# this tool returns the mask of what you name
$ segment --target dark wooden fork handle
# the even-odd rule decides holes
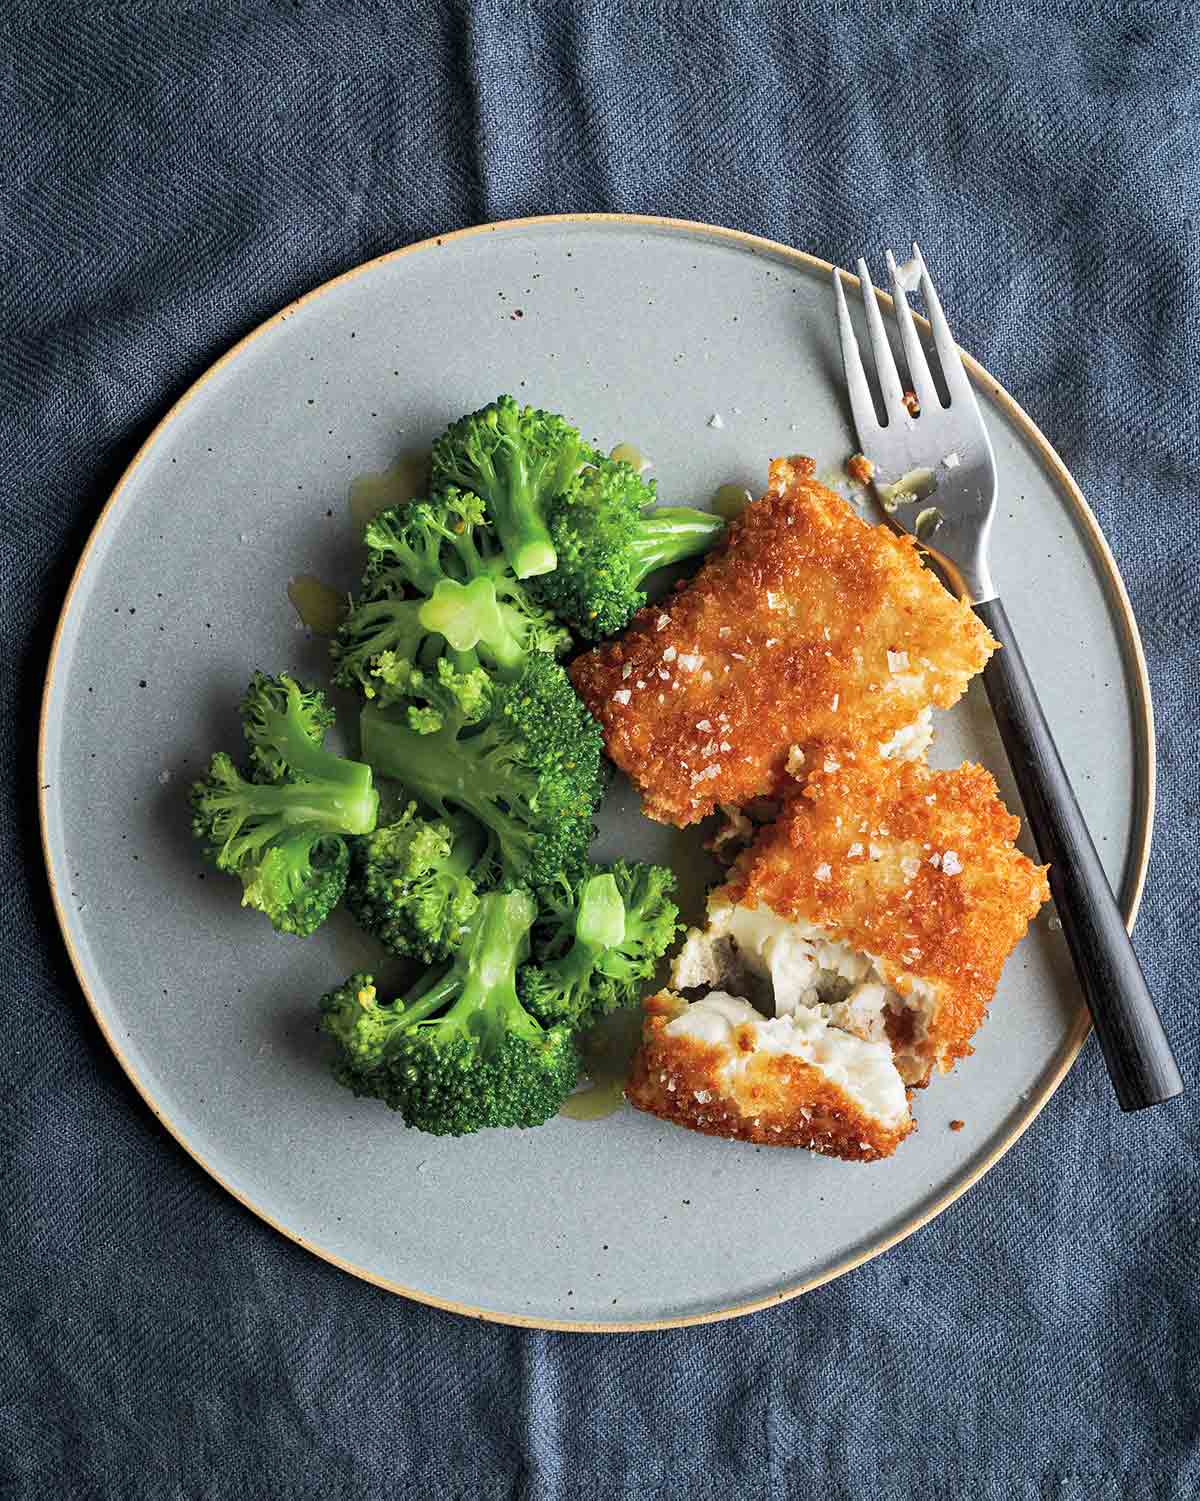
[[[1041,858],[1050,865],[1049,884],[1121,1108],[1127,1112],[1162,1103],[1181,1093],[1182,1080],[1122,918],[1058,753],[1002,603],[995,598],[973,608],[1001,645],[984,669],[984,681]]]

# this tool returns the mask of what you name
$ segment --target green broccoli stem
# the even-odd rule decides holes
[[[616,880],[610,872],[603,872],[589,878],[582,886],[575,928],[576,942],[587,945],[596,953],[620,944],[625,937],[626,911]]]
[[[420,606],[419,618],[424,628],[440,633],[455,652],[472,651],[481,644],[501,670],[511,674],[524,664],[525,653],[509,622],[512,610],[499,604],[494,580],[486,576],[477,576],[466,586],[445,578],[438,584],[430,598]]]
[[[606,872],[590,877],[582,886],[576,915],[574,941],[567,953],[541,966],[544,972],[555,977],[565,995],[570,995],[575,988],[585,988],[601,955],[624,941],[626,926],[626,910],[614,877]]]
[[[517,967],[528,954],[528,937],[537,911],[527,891],[519,890],[487,893],[482,899],[468,936],[453,967],[459,971],[462,982],[461,994],[442,1019],[444,1023],[459,1027],[478,1040],[485,1057],[492,1055],[509,1033],[534,1039],[541,1035],[541,1028],[521,1004],[516,987]]]
[[[542,502],[556,492],[552,488],[543,497],[535,477],[531,476],[524,452],[524,446],[515,430],[514,421],[514,432],[503,434],[493,457],[478,451],[473,457],[476,468],[474,474],[451,468],[448,476],[455,484],[481,495],[504,551],[517,578],[522,579],[550,572],[557,566],[557,555],[542,513]],[[570,475],[577,461],[576,454],[567,454],[554,471]],[[494,460],[501,455],[505,460],[502,473]],[[491,420],[500,426],[500,415],[493,413]]]
[[[725,524],[721,517],[696,509],[684,507],[661,507],[643,516],[630,550],[638,565],[637,583],[656,570],[705,551],[722,531]]]
[[[451,721],[435,732],[422,734],[385,716],[381,710],[369,705],[363,709],[360,720],[362,753],[379,774],[402,783],[408,793],[443,817],[449,805],[471,814],[497,841],[505,870],[520,870],[526,856],[527,836],[517,821],[501,811],[500,800],[512,797],[512,768],[506,768],[499,776],[473,748],[487,738],[485,734],[459,742],[459,725]]]
[[[304,780],[343,788],[354,797],[365,798],[372,796],[372,772],[370,766],[341,757],[315,742],[305,728],[299,712],[300,693],[294,684],[288,688],[287,708],[282,712],[265,703],[258,708],[265,728],[258,737],[261,742],[271,745],[293,773]],[[347,832],[367,832],[365,828],[349,828]]]
[[[376,825],[379,797],[370,780],[370,768],[366,766],[367,776],[366,785],[308,781],[260,784],[247,783],[242,798],[247,816],[277,819],[279,829],[305,829],[331,835],[360,835],[372,832]]]

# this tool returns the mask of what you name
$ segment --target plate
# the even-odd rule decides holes
[[[446,421],[506,390],[575,417],[606,446],[629,440],[653,458],[662,500],[704,503],[725,482],[761,491],[770,455],[804,451],[832,474],[851,452],[825,263],[742,233],[665,220],[583,215],[491,225],[430,241],[368,263],[291,305],[229,352],[170,411],[130,465],[92,534],[64,607],[47,678],[40,747],[44,843],[58,914],[84,993],[120,1062],[164,1126],[234,1196],[288,1236],[355,1274],[428,1303],[510,1323],[603,1331],[696,1322],[759,1308],[826,1281],[894,1243],[949,1204],[1011,1145],[1045,1102],[1079,1050],[1087,1023],[1062,939],[1045,913],[1010,962],[974,1057],[918,1097],[919,1134],[891,1160],[867,1167],[704,1138],[632,1111],[453,1141],[411,1133],[374,1101],[357,1102],[333,1083],[313,1021],[318,995],[375,956],[346,918],[306,942],[274,935],[260,915],[238,909],[236,883],[203,871],[189,834],[184,791],[212,748],[237,745],[235,704],[252,667],[321,674],[325,643],[300,623],[285,586],[306,574],[348,589],[360,564],[347,503],[429,443]],[[1062,464],[1026,416],[984,371],[973,365],[1003,484],[993,567],[1108,871],[1132,916],[1144,874],[1151,824],[1153,748],[1147,683],[1129,603],[1096,522]],[[690,916],[698,913],[706,869],[698,836],[649,824],[620,782],[603,809],[599,852],[670,861],[686,876]],[[1019,806],[980,685],[938,722],[935,761],[983,760]]]

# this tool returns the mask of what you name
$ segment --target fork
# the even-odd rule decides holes
[[[839,332],[850,403],[862,453],[885,473],[902,476],[894,487],[874,481],[876,496],[895,529],[913,535],[1002,647],[984,666],[984,683],[1041,858],[1050,865],[1048,882],[1121,1109],[1131,1111],[1161,1103],[1182,1092],[1182,1080],[1116,901],[1102,867],[989,570],[988,541],[995,510],[997,485],[994,455],[976,398],[919,248],[914,244],[911,262],[900,268],[889,250],[887,259],[896,319],[911,387],[903,387],[865,260],[856,263],[885,421],[880,422],[849,314],[840,269],[833,274]],[[918,281],[949,401],[944,406],[934,382],[906,294]]]

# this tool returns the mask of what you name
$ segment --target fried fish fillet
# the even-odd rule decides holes
[[[803,1146],[824,1154],[848,1159],[871,1160],[890,1155],[914,1126],[904,1086],[895,1069],[887,1043],[864,1041],[829,1024],[813,1012],[768,1019],[745,1000],[718,991],[692,1003],[666,990],[646,1001],[642,1041],[625,1095],[638,1108],[703,1133],[780,1146]]]
[[[707,930],[692,932],[674,965],[676,987],[728,986],[732,978],[780,1015],[815,1006],[834,1024],[870,1040],[887,1037],[903,1082],[918,1087],[971,1052],[971,1039],[983,1021],[1005,962],[1048,894],[1047,875],[1014,845],[1020,822],[1002,806],[992,774],[976,764],[939,772],[915,761],[816,772],[736,862],[726,883],[710,893]]]
[[[740,807],[755,798],[779,793],[792,746],[841,745],[844,756],[920,754],[928,740],[930,706],[950,707],[997,645],[968,606],[954,599],[921,563],[913,540],[864,522],[845,499],[815,482],[811,459],[773,460],[768,491],[746,508],[691,582],[667,602],[638,611],[624,636],[578,658],[570,669],[574,684],[604,730],[608,755],[638,786],[647,816],[683,827],[704,817],[720,803]]]
[[[977,765],[933,772],[922,762],[879,763],[816,772],[734,865],[729,880],[710,895],[707,929],[692,931],[674,965],[675,991],[702,989],[709,993],[690,1005],[677,994],[666,992],[647,1003],[643,1040],[626,1095],[637,1107],[698,1130],[762,1142],[808,1146],[830,1155],[863,1160],[889,1154],[912,1128],[906,1093],[969,1053],[1006,959],[1049,894],[1045,873],[1012,844],[1020,823],[1002,807],[991,774]]]

